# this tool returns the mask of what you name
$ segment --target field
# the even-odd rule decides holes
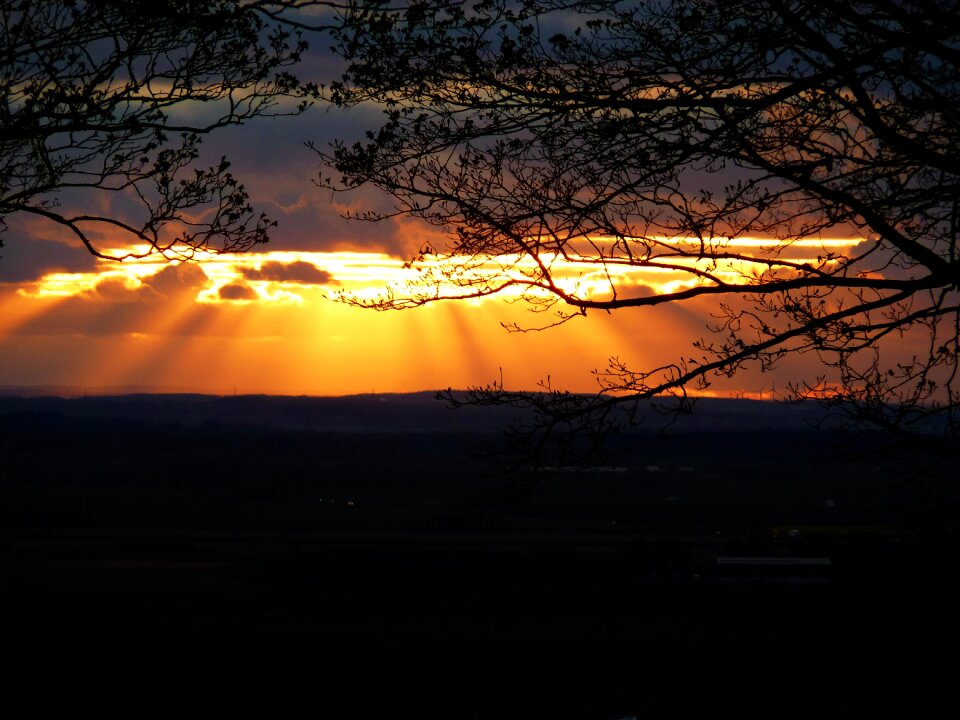
[[[652,427],[612,438],[611,465],[580,471],[560,467],[542,475],[533,491],[508,500],[496,457],[476,455],[479,443],[497,440],[502,415],[456,419],[423,396],[343,399],[145,397],[65,400],[11,398],[0,401],[0,585],[8,696],[41,709],[101,708],[135,714],[205,710],[308,711],[324,717],[695,717],[730,709],[745,717],[859,717],[876,710],[917,713],[950,694],[953,678],[934,650],[955,645],[956,488],[933,473],[862,451],[854,457],[835,445],[836,433],[819,431],[788,410],[753,404],[706,406],[695,423],[663,433]],[[717,557],[829,559],[828,571],[804,582],[780,572],[745,579],[725,575]]]

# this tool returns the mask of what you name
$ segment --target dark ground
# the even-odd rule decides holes
[[[732,711],[741,717],[863,717],[875,713],[925,716],[955,693],[957,490],[951,479],[883,455],[844,459],[835,449],[836,433],[809,428],[810,410],[743,402],[706,404],[691,423],[663,435],[652,428],[616,438],[609,469],[547,473],[533,493],[508,504],[490,502],[504,482],[496,463],[467,454],[482,440],[495,440],[503,415],[452,413],[419,395],[335,399],[141,397],[105,399],[0,398],[0,628],[5,706],[141,714],[253,711],[331,717],[563,718],[702,717]],[[829,558],[829,570],[804,582],[781,574],[737,580],[716,564],[724,556]]]

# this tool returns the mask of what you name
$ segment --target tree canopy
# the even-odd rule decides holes
[[[817,353],[823,376],[796,378],[795,397],[818,396],[886,429],[956,453],[958,383],[960,172],[960,8],[956,2],[918,0],[857,2],[658,0],[642,2],[545,0],[458,2],[426,0],[419,2],[352,2],[340,12],[335,50],[350,64],[342,80],[327,88],[327,99],[343,107],[374,103],[383,107],[384,122],[361,143],[316,150],[337,170],[325,183],[338,191],[372,185],[394,197],[396,213],[418,217],[444,230],[445,244],[423,247],[420,283],[393,290],[369,304],[381,309],[404,308],[441,300],[517,292],[537,310],[554,312],[557,323],[596,311],[630,312],[636,308],[712,298],[716,324],[688,355],[659,368],[630,368],[615,358],[598,375],[602,391],[590,399],[559,392],[513,393],[498,382],[472,391],[471,402],[534,405],[550,425],[575,419],[590,424],[642,398],[679,397],[752,364],[768,370],[793,353]],[[680,280],[654,292],[630,283],[630,270],[667,270]],[[564,263],[603,274],[605,285],[564,281]],[[843,246],[816,242],[822,238],[860,239]]]
[[[232,176],[227,158],[201,167],[199,144],[205,134],[264,114],[298,112],[297,100],[281,102],[298,94],[300,86],[289,70],[306,46],[296,31],[273,21],[272,14],[284,3],[228,2],[221,0],[159,0],[148,2],[113,0],[10,1],[0,2],[0,93],[0,220],[18,213],[39,216],[67,228],[91,252],[103,258],[111,251],[95,242],[96,230],[110,229],[120,246],[136,245],[168,256],[189,254],[196,250],[242,250],[267,240],[272,221],[254,210],[244,187]],[[116,196],[123,196],[124,214],[104,210]]]

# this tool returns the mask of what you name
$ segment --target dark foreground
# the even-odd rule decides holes
[[[492,502],[504,480],[465,452],[492,433],[495,418],[451,421],[418,398],[367,399],[352,407],[306,402],[280,407],[268,399],[239,399],[211,408],[200,399],[138,399],[121,403],[0,400],[0,590],[5,706],[128,714],[249,711],[336,717],[556,718],[703,717],[731,711],[742,717],[865,717],[869,713],[925,715],[953,696],[956,632],[956,487],[901,464],[836,458],[828,438],[786,418],[778,425],[746,405],[710,430],[708,407],[696,428],[663,436],[649,430],[620,439],[615,465],[582,474],[560,469],[544,477],[536,493],[508,504]],[[717,558],[771,558],[738,574]],[[815,558],[810,572],[797,575],[783,559]]]

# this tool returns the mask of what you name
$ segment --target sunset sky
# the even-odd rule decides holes
[[[574,391],[595,391],[598,382],[590,373],[614,356],[639,369],[671,361],[690,350],[691,343],[706,333],[711,301],[590,315],[546,332],[510,333],[501,323],[537,328],[551,319],[505,297],[433,305],[405,311],[380,313],[337,302],[339,293],[371,295],[405,280],[403,265],[435,230],[401,218],[377,224],[343,220],[342,215],[352,210],[389,207],[385,198],[365,189],[352,196],[332,196],[314,183],[323,168],[304,142],[326,143],[336,136],[348,139],[378,124],[379,111],[368,108],[346,113],[315,108],[296,118],[264,118],[211,135],[203,146],[207,161],[228,155],[235,175],[248,186],[254,204],[279,222],[263,252],[203,257],[182,265],[152,259],[123,262],[98,260],[77,245],[75,240],[42,218],[10,216],[0,256],[0,387],[7,389],[53,388],[74,393],[134,390],[327,395],[415,391],[485,384],[501,378],[508,389],[537,389],[539,382]],[[715,385],[716,392],[769,396],[777,382],[784,383],[816,358],[793,358],[777,375],[746,373]],[[637,271],[620,279],[647,292],[661,292],[680,277]],[[569,282],[602,294],[607,281],[587,268],[568,266],[559,273]],[[123,216],[123,197],[114,197],[101,212]],[[121,250],[120,239],[97,235],[99,247]],[[813,256],[822,250],[820,239],[795,250]],[[828,240],[834,250],[853,247],[857,239]]]

